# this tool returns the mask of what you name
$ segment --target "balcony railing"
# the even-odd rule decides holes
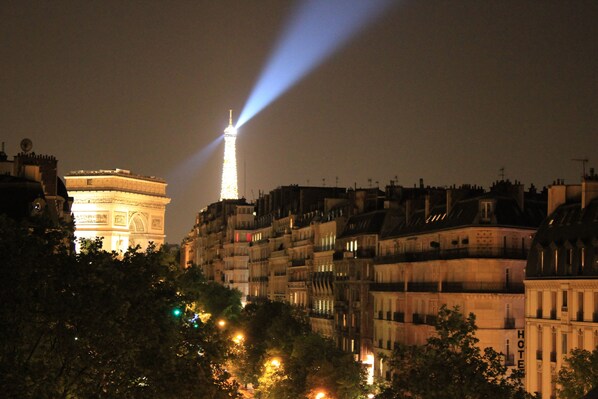
[[[556,316],[557,314],[556,309],[551,309],[550,312],[550,319],[555,320],[556,320],[557,317]]]
[[[442,292],[464,292],[487,293],[524,293],[524,287],[523,283],[514,283],[492,282],[443,282],[442,287]]]
[[[438,283],[436,282],[408,282],[408,286],[407,290],[413,292],[438,292]]]
[[[598,312],[593,312],[593,319],[592,317],[593,322],[598,322]]]
[[[543,355],[542,350],[537,350],[536,353],[536,360],[541,360],[543,359]]]
[[[306,261],[303,257],[303,259],[292,259],[291,262],[291,266],[294,267],[300,266],[304,266],[306,265]]]
[[[543,316],[543,308],[542,310],[541,308],[536,310],[536,318],[541,319]]]
[[[576,316],[576,321],[583,321],[584,319],[584,314],[583,310],[579,310],[581,311],[577,311]]]
[[[382,320],[384,319],[383,316],[383,311],[379,310],[381,311],[378,311],[378,319]]]
[[[442,282],[441,289],[442,292],[460,293],[524,293],[524,287],[522,283],[511,283],[507,284],[499,282]],[[387,292],[405,292],[405,282],[395,282],[385,283],[379,282],[377,283],[372,283],[370,287],[370,291]],[[407,291],[414,292],[439,292],[439,282],[408,282],[407,287]]]
[[[550,361],[552,362],[556,362],[556,352],[552,351],[550,353]]]
[[[477,258],[492,258],[515,259],[527,259],[528,250],[520,248],[507,248],[495,246],[493,247],[470,247],[460,248],[440,249],[418,252],[410,252],[376,257],[375,263],[380,264],[384,264],[404,262],[413,262],[444,259]]]
[[[398,282],[396,283],[373,283],[370,287],[370,291],[395,292],[401,292],[405,291],[405,287],[404,282]]]
[[[391,313],[392,312],[388,311],[386,313],[386,320],[390,320],[389,321],[391,320]]]
[[[425,322],[425,315],[420,314],[416,313],[413,313],[412,318],[413,324],[424,324]]]
[[[332,319],[335,317],[331,314],[322,312],[312,311],[309,313],[309,317],[313,318],[328,319]]]

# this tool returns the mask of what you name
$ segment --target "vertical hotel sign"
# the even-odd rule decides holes
[[[516,358],[515,365],[518,370],[525,371],[525,348],[524,329],[519,329],[521,330],[517,330],[517,338],[516,343],[517,347],[516,354],[517,352]]]

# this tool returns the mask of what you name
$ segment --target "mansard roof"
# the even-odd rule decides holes
[[[0,175],[0,214],[5,214],[14,219],[21,219],[30,215],[32,203],[39,198],[45,198],[41,183],[40,182],[19,177],[7,175]]]
[[[554,212],[544,221],[536,233],[535,242],[539,246],[546,247],[553,243],[558,246],[568,242],[572,245],[584,244],[588,245],[592,242],[598,239],[598,198],[592,201],[582,210],[580,202],[575,202],[564,204],[556,208]]]
[[[389,210],[379,210],[375,211],[351,216],[347,222],[344,229],[339,238],[370,234],[380,234],[384,225],[385,220]]]
[[[519,206],[516,199],[498,194],[493,192],[489,192],[474,198],[465,199],[457,202],[447,214],[445,203],[431,207],[429,215],[426,217],[425,209],[419,209],[407,218],[402,216],[399,223],[385,238],[396,237],[469,226],[482,226],[525,227],[534,228],[540,225],[546,212],[546,203],[541,201],[525,200],[523,211]],[[488,220],[484,220],[481,216],[481,204],[485,201],[490,201],[492,205],[492,217]]]

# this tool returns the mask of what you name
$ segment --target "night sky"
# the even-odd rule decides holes
[[[426,185],[478,184],[486,187],[499,178],[501,166],[507,178],[542,187],[559,177],[572,184],[580,181],[581,164],[570,159],[590,157],[590,166],[598,165],[598,1],[469,1],[401,1],[239,130],[237,149],[240,194],[251,200],[283,184],[320,185],[358,186],[386,185],[397,176],[400,185],[411,186],[423,177]],[[0,3],[0,137],[9,156],[17,154],[21,138],[31,138],[34,152],[57,156],[60,175],[79,169],[128,169],[135,173],[166,178],[172,203],[167,207],[166,226],[167,242],[178,243],[193,225],[195,212],[219,199],[223,142],[200,163],[187,161],[220,136],[228,123],[228,108],[238,116],[293,10],[293,1],[264,1],[4,1]]]

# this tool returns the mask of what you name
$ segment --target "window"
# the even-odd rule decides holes
[[[486,222],[490,222],[491,220],[493,210],[492,207],[492,202],[490,201],[482,201],[481,204],[481,221]]]
[[[543,274],[544,270],[544,252],[541,248],[541,250],[539,250],[539,274]]]
[[[565,290],[563,290],[562,293],[562,310],[566,311],[567,310],[568,302],[568,292]]]
[[[562,354],[565,355],[568,353],[568,334],[566,333],[562,333]]]
[[[573,256],[573,250],[570,248],[566,250],[567,258],[567,268],[566,273],[568,274],[572,274]]]
[[[577,321],[583,321],[584,315],[584,293],[582,292],[578,292],[578,304]]]

